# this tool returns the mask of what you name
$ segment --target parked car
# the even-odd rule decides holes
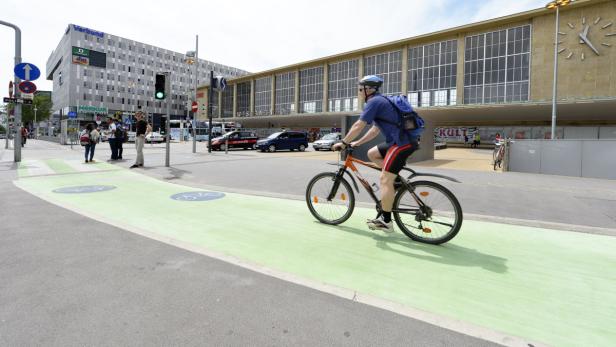
[[[285,131],[272,134],[267,138],[257,141],[257,148],[263,152],[267,151],[272,152],[279,150],[295,150],[304,151],[308,146],[308,138],[306,132],[290,131]]]
[[[218,137],[212,139],[212,150],[226,150],[226,146],[228,142],[229,149],[230,148],[256,149],[257,137],[254,132],[246,131],[232,131],[227,133],[222,136]]]
[[[145,142],[148,143],[155,143],[153,142],[160,143],[165,142],[165,136],[161,134],[158,132],[150,132],[145,138]]]
[[[321,139],[314,142],[313,145],[314,150],[317,151],[324,149],[325,150],[332,150],[333,145],[338,142],[340,142],[342,138],[340,133],[331,133],[323,136]]]

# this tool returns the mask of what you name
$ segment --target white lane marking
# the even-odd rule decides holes
[[[23,160],[21,163],[25,172],[24,176],[42,175],[46,175],[55,174],[55,171],[51,168],[42,160]]]

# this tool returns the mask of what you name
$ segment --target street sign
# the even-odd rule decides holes
[[[34,94],[27,94],[23,93],[25,94],[21,94],[21,98],[31,100],[33,100],[34,96]]]
[[[21,63],[17,65],[16,65],[14,69],[14,72],[17,77],[23,80],[32,81],[38,79],[40,76],[40,71],[35,65],[27,63]]]
[[[192,104],[191,108],[192,112],[197,112],[198,110],[198,103],[193,101]]]
[[[36,85],[33,82],[29,81],[23,81],[19,83],[18,87],[21,92],[26,94],[30,94],[34,93],[37,89]]]
[[[77,113],[73,111],[69,111],[71,112],[68,112],[68,118],[75,118],[77,117]]]
[[[32,104],[33,102],[34,101],[25,99],[17,98],[10,98],[4,97],[2,102],[9,103],[28,104]]]
[[[226,78],[225,78],[222,76],[216,76],[214,79],[214,90],[220,91],[224,91],[224,90],[226,87],[227,83]]]

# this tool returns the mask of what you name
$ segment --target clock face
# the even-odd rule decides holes
[[[558,54],[569,60],[574,59],[578,59],[584,61],[593,57],[605,55],[612,46],[616,45],[616,26],[613,21],[604,19],[600,17],[589,18],[583,17],[577,20],[567,22],[565,28],[559,31]]]

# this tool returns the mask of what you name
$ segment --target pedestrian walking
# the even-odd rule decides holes
[[[118,160],[122,160],[124,158],[122,157],[123,151],[123,143],[126,142],[127,137],[127,133],[119,117],[116,120],[116,129],[115,133],[116,145],[118,155],[117,156]]]
[[[151,132],[151,127],[148,123],[144,118],[144,114],[142,111],[138,111],[135,115],[137,120],[136,125],[136,129],[135,142],[137,154],[136,160],[134,164],[130,168],[144,167],[144,162],[143,149],[145,141],[146,136]]]
[[[21,129],[21,135],[22,142],[21,144],[23,148],[25,146],[28,135],[29,132],[25,126],[22,126]]]
[[[474,148],[479,148],[477,147],[481,144],[480,143],[481,138],[479,132],[477,131],[474,136],[473,144]]]
[[[115,133],[117,129],[117,127],[115,123],[115,119],[113,117],[109,117],[108,120],[108,139],[111,151],[111,156],[110,160],[116,160],[118,159],[118,155],[116,141]]]
[[[86,128],[80,136],[80,141],[85,148],[85,163],[94,162],[93,155],[94,157],[95,148],[100,138],[100,133],[96,129],[92,123],[91,123],[86,126]]]

